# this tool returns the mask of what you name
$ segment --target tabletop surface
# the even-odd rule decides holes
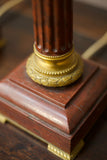
[[[3,37],[6,41],[6,45],[4,49],[0,51],[0,79],[7,75],[13,69],[22,61],[32,53],[33,49],[33,25],[32,14],[31,1],[27,0],[21,4],[14,8],[3,16],[0,21],[0,23],[2,30]],[[43,143],[31,136],[15,127],[8,123],[4,124],[0,124],[0,160],[61,160],[59,158],[47,151],[47,146]],[[83,3],[75,2],[74,5],[74,41],[75,47],[78,53],[82,54],[85,50],[99,38],[107,31],[107,11],[84,4]],[[107,142],[106,138],[107,132],[107,111],[105,111],[85,139],[85,145],[83,149],[79,154],[76,160],[107,160],[107,154],[106,150],[107,146]],[[91,59],[99,63],[107,66],[107,46],[106,46],[91,58]],[[1,0],[2,4],[5,0]]]

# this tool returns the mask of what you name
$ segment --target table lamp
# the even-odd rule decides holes
[[[34,136],[38,138],[47,144],[47,149],[54,154],[61,158],[65,160],[73,160],[77,155],[83,146],[84,144],[84,138],[88,133],[106,107],[107,101],[107,72],[106,68],[98,64],[91,61],[82,59],[75,51],[75,47],[73,44],[73,7],[72,0],[32,0],[34,24],[34,35],[35,39],[34,44],[34,51],[27,60],[26,60],[16,68],[16,69],[0,82],[0,119],[2,123],[8,121]]]

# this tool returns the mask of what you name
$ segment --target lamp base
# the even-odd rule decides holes
[[[9,121],[15,125],[17,124],[17,126],[23,128],[31,134],[36,135],[36,137],[44,141],[48,144],[48,149],[52,152],[58,156],[61,155],[63,156],[60,156],[63,160],[65,155],[69,155],[69,159],[74,158],[83,145],[83,141],[80,141],[85,137],[101,114],[104,110],[106,106],[107,102],[107,72],[106,68],[100,66],[90,61],[84,61],[85,70],[82,77],[75,83],[65,87],[57,88],[48,88],[35,83],[30,79],[26,73],[25,65],[26,67],[26,60],[21,65],[16,68],[11,74],[1,81],[0,86],[0,114],[4,116]],[[5,118],[2,117],[0,121],[5,122]],[[72,153],[77,153],[72,158]],[[76,149],[79,144],[78,151],[76,152]]]

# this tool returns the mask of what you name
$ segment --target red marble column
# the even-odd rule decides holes
[[[34,25],[34,33],[36,49],[41,53],[43,54],[52,56],[57,55],[61,55],[66,53],[70,50],[72,49],[73,28],[72,26],[73,18],[72,0],[32,0],[33,4]]]

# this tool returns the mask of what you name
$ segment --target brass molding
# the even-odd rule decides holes
[[[5,124],[7,122],[8,122],[13,125],[25,132],[34,137],[38,139],[44,143],[48,144],[50,142],[48,142],[44,139],[32,132],[26,128],[19,124],[13,120],[0,113],[0,123]]]
[[[2,124],[6,123],[7,119],[6,117],[1,114],[0,115],[0,123],[4,123]]]
[[[85,141],[81,140],[80,141],[75,147],[71,153],[72,154],[69,154],[60,149],[55,146],[51,144],[48,144],[48,150],[57,156],[64,160],[74,160],[75,158],[83,147],[84,146],[84,142]]]
[[[36,50],[35,45],[34,47],[34,53],[29,57],[27,61],[26,68],[27,73],[33,81],[34,81],[42,85],[50,87],[58,87],[65,86],[76,81],[82,74],[83,70],[83,63],[80,57],[74,50],[74,47],[72,50],[65,54],[60,56],[47,56],[40,53]]]

